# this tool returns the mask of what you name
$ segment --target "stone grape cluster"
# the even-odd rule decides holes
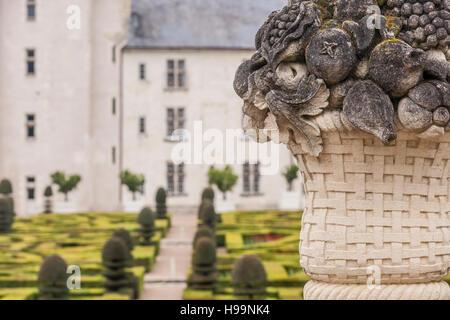
[[[435,48],[439,45],[443,46],[449,44],[450,22],[450,0],[388,0],[386,4],[387,6],[387,12],[389,12],[394,16],[401,17],[403,21],[403,30],[405,30],[399,37],[407,42],[414,47],[425,49]]]
[[[299,12],[299,3],[294,4],[294,5],[283,8],[281,14],[277,14],[277,18],[273,22],[273,28],[271,29],[270,36],[271,36],[269,40],[270,44],[273,45],[279,40],[286,31],[292,27],[298,16]]]

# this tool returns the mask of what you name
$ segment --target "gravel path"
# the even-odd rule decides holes
[[[192,242],[196,229],[197,218],[195,214],[174,214],[172,217],[172,226],[167,235],[161,242],[161,251],[157,257],[156,262],[151,272],[145,275],[144,282],[144,288],[140,298],[142,300],[181,300],[183,291],[187,285],[185,283],[187,271],[191,263]]]

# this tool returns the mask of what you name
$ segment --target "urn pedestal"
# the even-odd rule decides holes
[[[397,140],[387,147],[374,136],[357,131],[323,133],[324,150],[317,158],[303,152],[299,145],[290,144],[289,148],[297,159],[305,181],[306,197],[306,207],[302,219],[302,228],[300,236],[300,263],[305,272],[312,280],[307,283],[303,291],[305,299],[450,299],[449,285],[441,279],[449,272],[450,260],[450,132],[434,141],[422,140],[412,133],[399,132]]]

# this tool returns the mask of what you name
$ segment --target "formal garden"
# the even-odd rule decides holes
[[[214,194],[211,189],[205,189],[199,209],[199,226],[194,241],[193,264],[187,275],[188,287],[184,292],[183,298],[188,300],[207,299],[270,299],[290,300],[302,299],[302,288],[308,278],[299,266],[299,257],[298,248],[301,213],[290,211],[273,211],[231,212],[219,215],[215,213],[213,204]]]
[[[46,213],[30,218],[17,218],[14,208],[12,184],[7,180],[1,180],[0,188],[0,300],[72,299],[110,300],[115,299],[135,299],[139,297],[143,287],[144,275],[152,269],[160,249],[160,240],[165,237],[171,224],[171,218],[166,209],[165,189],[159,189],[156,195],[156,211],[146,206],[139,214],[123,213],[99,213],[55,214],[49,213],[51,206],[46,204]],[[47,195],[52,192],[46,189]]]

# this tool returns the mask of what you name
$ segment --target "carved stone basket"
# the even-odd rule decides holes
[[[312,280],[304,288],[304,299],[450,299],[450,287],[442,279],[448,274],[450,265],[450,25],[450,0],[425,3],[419,0],[402,1],[350,0],[321,1],[317,0],[293,0],[279,10],[271,13],[255,37],[256,52],[250,60],[243,62],[236,72],[234,88],[243,101],[243,127],[260,142],[271,141],[286,144],[296,158],[305,181],[307,200],[300,237],[300,263]],[[418,11],[427,13],[418,18]]]
[[[303,152],[299,145],[290,145],[291,150],[298,160],[304,177],[307,196],[306,210],[303,215],[300,239],[300,264],[313,281],[308,282],[304,289],[304,299],[449,299],[449,286],[441,280],[449,272],[450,252],[450,183],[450,132],[435,141],[418,139],[416,134],[399,132],[396,142],[386,147],[375,136],[356,131],[323,133],[324,150],[317,158]]]

